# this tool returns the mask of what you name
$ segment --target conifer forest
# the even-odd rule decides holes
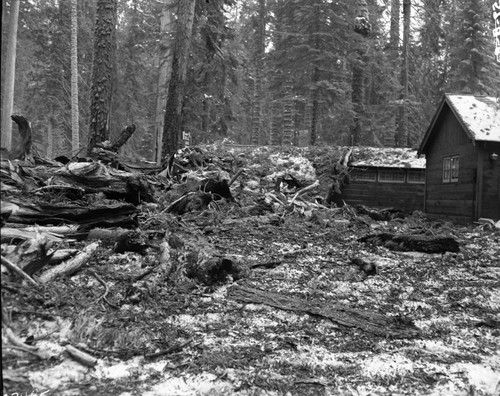
[[[2,365],[2,395],[239,396],[416,396],[500,396],[500,0],[2,0],[0,197]]]
[[[127,155],[153,161],[160,156],[167,97],[173,94],[170,118],[177,134],[190,133],[193,145],[213,142],[225,138],[237,144],[270,145],[297,145],[299,140],[308,145],[361,145],[391,147],[417,147],[443,93],[467,93],[495,96],[500,89],[500,65],[495,60],[494,24],[491,0],[377,0],[337,1],[315,0],[278,0],[116,1],[77,0],[76,4],[75,41],[72,41],[72,2],[52,0],[19,1],[13,113],[25,115],[32,122],[34,145],[41,154],[50,157],[77,152],[89,144],[91,131],[104,139],[116,137],[125,125],[134,123],[138,130],[123,149]],[[2,71],[7,61],[7,45],[14,1],[3,0]],[[77,100],[78,123],[72,117],[72,100]],[[7,74],[2,72],[2,87]]]

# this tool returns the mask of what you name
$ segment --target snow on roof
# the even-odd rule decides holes
[[[455,113],[460,119],[463,125],[468,131],[473,139],[479,141],[489,141],[500,142],[500,104],[495,97],[466,95],[446,94],[448,102],[453,109]]]
[[[417,150],[409,148],[387,148],[365,147],[354,147],[353,149],[351,166],[364,166],[379,167],[402,168],[416,168],[425,169],[425,158],[417,158]]]

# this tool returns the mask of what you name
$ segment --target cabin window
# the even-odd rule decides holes
[[[375,182],[377,174],[375,169],[354,169],[351,174],[351,178],[355,181],[362,181]]]
[[[447,157],[443,158],[443,183],[458,182],[459,172],[459,156],[454,156],[452,157]]]
[[[451,158],[451,182],[458,182],[459,172],[459,157],[457,156]]]
[[[399,183],[404,183],[405,181],[405,174],[403,171],[397,170],[380,170],[379,172],[378,179],[380,182]]]
[[[424,184],[425,182],[425,171],[423,170],[409,170],[407,176],[407,181],[408,183],[417,184]]]

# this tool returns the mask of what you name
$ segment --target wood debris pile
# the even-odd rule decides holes
[[[415,251],[431,253],[458,252],[459,246],[455,238],[436,236],[420,214],[405,219],[406,214],[394,209],[377,210],[365,207],[335,206],[335,194],[348,174],[348,151],[331,160],[318,176],[318,164],[294,152],[271,153],[265,148],[239,151],[217,147],[183,149],[169,158],[163,167],[126,162],[116,154],[116,145],[105,145],[97,149],[98,155],[93,159],[54,161],[31,156],[16,160],[1,159],[2,209],[1,213],[2,271],[2,286],[14,294],[27,285],[40,292],[49,285],[64,285],[68,277],[92,284],[92,304],[118,316],[122,308],[144,304],[159,304],[166,285],[190,290],[203,287],[206,293],[236,280],[243,283],[229,289],[228,299],[245,303],[264,304],[281,310],[301,312],[324,318],[346,328],[353,328],[379,336],[410,339],[420,333],[411,320],[353,308],[346,304],[320,303],[289,295],[286,291],[274,292],[243,284],[256,271],[270,271],[301,256],[312,254],[306,245],[255,260],[221,247],[220,240],[229,234],[250,248],[254,234],[290,232],[296,227],[301,230],[314,227],[318,239],[324,240],[328,235],[342,235],[354,227],[365,235],[354,242],[396,251]],[[345,253],[340,265],[353,270],[359,281],[378,276],[385,263],[377,256],[365,257],[356,250]],[[142,345],[136,349],[112,351],[129,356],[141,354],[149,358],[167,355],[192,344],[192,337],[158,349]],[[96,366],[98,360],[94,356],[106,356],[97,346],[75,345],[66,346],[66,354],[88,367]],[[7,309],[1,308],[9,344],[43,358],[42,351],[28,347],[12,330]],[[386,231],[389,223],[393,233],[376,231]]]

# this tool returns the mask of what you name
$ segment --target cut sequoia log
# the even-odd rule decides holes
[[[379,234],[370,234],[358,239],[358,241],[372,244],[378,246],[382,246],[395,251],[413,251],[429,253],[459,252],[459,244],[453,237],[431,237],[423,235],[398,235],[387,233],[381,233]]]
[[[399,338],[411,338],[419,335],[419,330],[411,321],[405,318],[390,317],[370,310],[355,309],[341,304],[323,303],[312,300],[307,300],[286,295],[242,286],[235,286],[229,289],[228,298],[246,303],[263,304],[284,310],[305,313],[326,318],[340,325],[350,328],[358,328],[366,332],[381,336]]]
[[[12,212],[9,218],[9,223],[49,225],[76,224],[80,226],[78,231],[83,231],[98,227],[108,228],[113,227],[134,228],[138,226],[137,217],[138,210],[134,205],[125,203],[118,203],[110,205],[88,205],[66,204],[60,203],[54,204],[41,202],[37,204],[25,202],[13,201],[9,202],[1,201],[1,205],[8,204],[15,204],[15,208]]]

